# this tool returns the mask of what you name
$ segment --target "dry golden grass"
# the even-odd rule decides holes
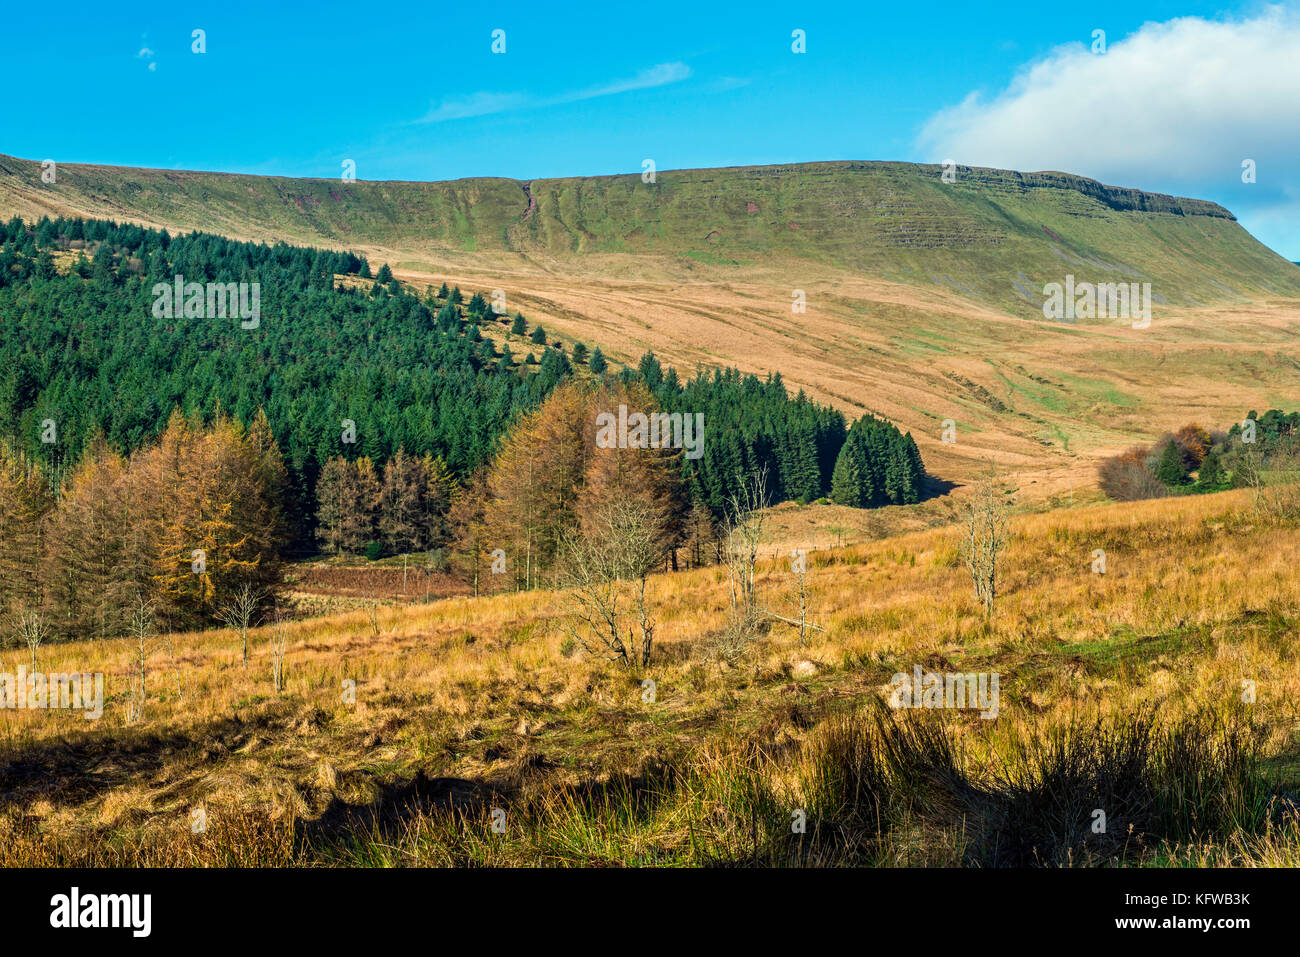
[[[254,632],[251,663],[241,666],[237,638],[226,630],[176,636],[177,661],[154,655],[145,720],[127,725],[125,701],[129,649],[122,643],[75,643],[42,648],[36,664],[44,671],[104,671],[108,695],[102,720],[51,711],[0,711],[0,772],[6,783],[3,864],[84,861],[84,837],[93,834],[103,863],[285,863],[314,859],[324,845],[353,863],[457,862],[437,821],[412,817],[402,852],[382,853],[373,839],[338,842],[360,820],[413,796],[463,809],[455,840],[485,823],[488,802],[524,802],[548,842],[573,825],[573,794],[673,768],[710,772],[690,786],[682,808],[639,835],[616,827],[599,855],[587,837],[571,846],[612,861],[669,860],[700,853],[685,827],[717,782],[761,778],[770,791],[797,802],[809,758],[773,764],[771,758],[803,753],[827,708],[882,698],[890,676],[919,664],[932,671],[999,672],[1002,715],[989,723],[966,711],[943,716],[949,732],[970,744],[973,762],[992,761],[1008,737],[1086,715],[1117,718],[1150,711],[1166,724],[1201,712],[1249,718],[1269,767],[1287,781],[1298,777],[1300,670],[1294,651],[1300,619],[1300,529],[1254,513],[1244,492],[1091,507],[1019,516],[996,615],[985,621],[958,558],[956,528],[936,528],[809,554],[812,618],[826,628],[798,648],[793,630],[779,623],[735,666],[706,660],[707,637],[727,624],[728,602],[723,571],[711,568],[653,578],[651,590],[658,622],[655,662],[644,673],[590,660],[569,648],[556,622],[562,598],[548,592],[447,599],[427,605],[379,609],[377,635],[365,611],[290,624],[286,692],[273,694],[267,633]],[[1180,862],[1295,861],[1294,833],[1274,831],[1169,852]],[[793,577],[782,557],[761,565],[761,600],[777,614],[791,615]],[[532,859],[482,843],[473,859],[503,863]],[[212,823],[207,835],[190,834],[191,814],[202,807]],[[10,673],[26,660],[26,649],[9,649],[0,660]],[[880,863],[922,863],[895,845]],[[1097,547],[1107,551],[1106,575],[1089,571]],[[1242,703],[1242,681],[1256,682],[1256,702]],[[656,701],[641,700],[646,677],[656,682]],[[355,681],[355,705],[343,701],[344,682]]]
[[[420,292],[444,281],[467,290],[504,289],[510,306],[563,341],[598,345],[611,360],[633,365],[648,350],[685,373],[722,364],[763,375],[778,371],[792,391],[799,388],[855,417],[868,409],[884,416],[915,437],[931,474],[961,485],[973,479],[988,460],[1016,470],[1027,497],[1044,500],[1096,487],[1095,467],[1101,458],[1191,422],[1225,430],[1250,410],[1284,406],[1300,355],[1293,331],[1300,320],[1300,304],[1286,299],[1201,309],[1157,307],[1150,329],[1135,330],[1122,321],[1072,325],[1014,316],[937,286],[933,289],[847,274],[825,266],[802,266],[798,283],[772,267],[736,268],[728,278],[710,274],[692,282],[677,265],[641,257],[637,276],[622,275],[628,266],[616,257],[589,256],[576,263],[535,263],[506,256],[471,269],[457,265],[410,262],[399,250],[373,250],[373,259],[393,261],[396,276]],[[790,312],[792,283],[808,295],[807,313]],[[957,422],[957,443],[941,442],[943,420]]]

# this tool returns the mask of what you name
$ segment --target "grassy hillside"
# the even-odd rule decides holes
[[[734,662],[718,656],[715,638],[727,616],[727,587],[718,568],[655,578],[650,585],[660,644],[650,668],[634,672],[582,657],[557,626],[563,596],[545,592],[463,598],[290,624],[285,692],[273,691],[267,630],[256,631],[251,663],[241,667],[237,636],[227,630],[181,635],[151,656],[144,721],[125,723],[129,648],[123,643],[71,643],[38,650],[39,669],[106,671],[108,699],[100,721],[52,712],[0,711],[0,864],[697,864],[759,862],[778,864],[1300,864],[1293,796],[1300,783],[1295,565],[1300,559],[1300,528],[1254,510],[1246,492],[1057,511],[1016,520],[1002,599],[986,623],[957,557],[958,529],[947,527],[809,554],[812,618],[825,627],[804,646],[781,624]],[[890,677],[918,665],[930,671],[999,673],[1001,710],[994,721],[968,711],[880,712]],[[759,568],[762,599],[773,610],[789,610],[794,581],[784,560]],[[1109,555],[1105,576],[1089,571],[1095,547]],[[7,649],[2,668],[13,672],[28,652]],[[506,811],[505,834],[490,830],[493,807]],[[1109,815],[1104,835],[1089,828],[1099,806]],[[793,811],[806,812],[807,833],[791,834]],[[206,832],[192,831],[196,809],[206,812]],[[356,681],[355,704],[343,702],[341,688]]]
[[[411,244],[413,248],[472,249],[487,237],[497,235],[500,248],[506,222],[523,212],[523,194],[518,184],[498,179],[463,180],[452,183],[366,183],[67,164],[59,167],[57,184],[41,184],[39,164],[0,155],[0,180],[5,213],[36,217],[46,211],[131,220],[178,230],[201,229],[236,238],[288,241],[314,245],[358,247]]]
[[[38,163],[0,157],[0,215],[58,212],[109,216],[178,229],[203,228],[235,237],[352,247],[384,262],[419,291],[447,280],[468,289],[504,289],[508,304],[565,341],[598,345],[614,361],[634,362],[648,349],[679,369],[730,364],[760,375],[779,370],[787,383],[853,415],[873,409],[913,433],[932,472],[947,481],[966,482],[989,458],[1018,471],[1029,494],[1056,495],[1093,483],[1097,458],[1191,421],[1221,428],[1251,408],[1290,407],[1300,366],[1300,269],[1260,245],[1224,210],[1214,204],[1115,188],[1066,174],[959,168],[955,184],[942,184],[939,167],[894,163],[850,163],[660,172],[653,186],[634,175],[531,181],[479,179],[440,183],[345,182],[63,165],[54,186],[41,184]],[[1042,284],[1062,281],[1068,272],[1080,280],[1152,282],[1152,327],[1134,331],[1125,320],[1054,322],[1041,318]],[[957,443],[939,442],[946,418],[957,423]],[[793,290],[806,294],[807,312],[791,312]]]
[[[1286,263],[1253,240],[1225,210],[1215,204],[1110,188],[1081,177],[962,168],[955,184],[943,184],[938,167],[893,163],[827,163],[778,167],[666,172],[649,186],[633,175],[533,182],[536,212],[509,230],[510,247],[552,255],[613,253],[689,257],[724,274],[750,266],[799,274],[802,269],[841,271],[923,286],[941,286],[982,302],[1029,308],[1027,316],[1040,312],[1042,285],[1071,272],[1106,281],[1149,281],[1167,301],[1191,305],[1259,291],[1288,295],[1300,290],[1300,275],[1285,268]]]
[[[1035,315],[1041,307],[1041,286],[1073,272],[1090,281],[1150,281],[1160,301],[1193,306],[1259,294],[1300,295],[1300,272],[1251,238],[1227,211],[1213,203],[1116,188],[1072,175],[959,167],[954,184],[942,183],[939,167],[887,162],[850,162],[660,172],[649,185],[638,174],[547,180],[468,179],[449,182],[350,182],[74,165],[60,166],[56,185],[41,184],[39,163],[0,156],[0,214],[72,210],[241,237],[280,238],[318,245],[378,247],[450,255],[510,253],[542,261],[617,255],[668,261],[660,267],[679,272],[698,263],[720,274],[781,269],[792,276],[841,271],[947,290]]]

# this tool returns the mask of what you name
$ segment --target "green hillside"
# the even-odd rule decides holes
[[[0,156],[0,215],[81,214],[129,219],[180,230],[201,229],[244,238],[399,251],[415,257],[520,255],[575,268],[592,253],[653,259],[658,269],[711,279],[788,273],[792,281],[839,271],[950,291],[1030,318],[1040,312],[1043,285],[1073,274],[1079,282],[1151,282],[1154,302],[1190,306],[1274,296],[1300,296],[1300,270],[1252,238],[1226,209],[1212,203],[1112,187],[1063,173],[1027,173],[958,167],[955,184],[941,182],[941,167],[888,162],[846,162],[659,172],[653,184],[643,183],[640,174],[543,180],[472,179],[427,183],[318,180],[73,165],[59,166],[57,185],[42,184],[39,163]]]

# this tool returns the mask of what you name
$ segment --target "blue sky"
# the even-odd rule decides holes
[[[575,5],[559,10],[538,3],[468,5],[291,3],[91,4],[79,1],[63,5],[14,4],[6,13],[0,58],[19,85],[0,133],[0,151],[33,159],[333,178],[350,158],[360,179],[440,179],[488,175],[520,178],[634,172],[650,157],[660,169],[847,159],[938,161],[1077,172],[1115,184],[1213,199],[1231,208],[1254,234],[1290,259],[1300,260],[1300,22],[1294,5],[1102,2],[1089,5],[926,3],[865,5],[664,3]],[[190,52],[195,28],[206,31],[207,53]],[[795,28],[806,31],[806,54],[790,50]],[[1242,183],[1241,162],[1255,159],[1256,182]],[[505,30],[506,53],[491,52],[494,29]],[[1097,29],[1107,34],[1104,56],[1090,49]]]

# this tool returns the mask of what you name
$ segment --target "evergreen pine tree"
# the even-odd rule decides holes
[[[842,448],[833,471],[830,498],[836,504],[852,507],[865,507],[861,500],[862,478],[857,458],[850,443],[846,442]]]
[[[1176,487],[1186,484],[1187,472],[1183,459],[1182,451],[1175,441],[1167,441],[1161,453],[1156,471],[1156,476],[1165,486]]]
[[[1218,452],[1212,449],[1207,453],[1205,458],[1202,462],[1198,474],[1198,486],[1207,489],[1217,489],[1223,482],[1225,478]]]

